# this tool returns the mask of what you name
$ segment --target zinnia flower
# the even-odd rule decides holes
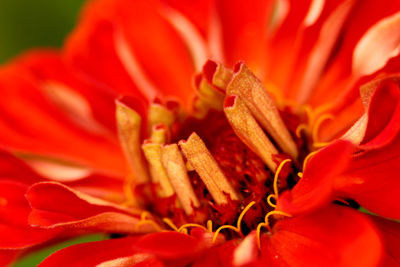
[[[376,266],[394,266],[399,264],[400,207],[398,203],[400,162],[400,94],[399,90],[400,2],[391,0],[299,1],[282,0],[272,1],[160,1],[96,0],[88,3],[76,28],[60,51],[45,50],[29,52],[0,69],[1,104],[0,139],[1,144],[0,239],[0,264],[7,265],[19,255],[55,241],[90,232],[109,233],[112,239],[70,246],[49,256],[40,266]],[[360,206],[371,213],[360,212]]]

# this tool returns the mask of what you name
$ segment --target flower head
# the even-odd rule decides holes
[[[125,266],[193,266],[216,265],[239,266],[277,265],[302,266],[371,266],[391,264],[397,260],[399,224],[388,219],[400,219],[400,210],[396,202],[398,190],[400,103],[399,80],[400,2],[391,0],[379,5],[372,1],[255,1],[250,6],[238,1],[155,1],[98,0],[88,3],[77,27],[67,40],[62,51],[35,51],[27,54],[0,69],[0,86],[4,95],[1,111],[0,138],[3,149],[0,202],[2,221],[1,261],[8,262],[20,251],[60,238],[91,232],[118,234],[119,238],[68,247],[50,256],[40,266],[100,265]],[[377,215],[368,215],[358,211],[360,205]]]

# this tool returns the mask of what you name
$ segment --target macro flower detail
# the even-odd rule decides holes
[[[186,2],[173,0],[157,1],[94,0],[87,3],[76,28],[67,39],[61,51],[45,50],[29,52],[0,68],[0,86],[3,93],[0,111],[1,172],[0,209],[0,264],[6,265],[25,253],[58,240],[93,232],[106,233],[111,238],[101,241],[74,245],[58,251],[43,261],[41,266],[395,266],[400,262],[399,231],[400,207],[397,200],[399,191],[400,93],[399,89],[400,1],[317,1],[255,1],[246,6],[242,1],[215,0]]]

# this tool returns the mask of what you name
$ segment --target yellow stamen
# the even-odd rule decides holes
[[[168,218],[164,218],[162,219],[164,223],[166,223],[169,227],[178,232],[179,232],[179,230],[177,226]]]
[[[253,201],[249,203],[243,210],[239,216],[237,222],[237,228],[241,233],[241,222],[243,218],[246,213],[252,206],[256,204],[256,203],[257,202]]]
[[[296,136],[300,138],[301,136],[301,132],[303,131],[307,131],[309,130],[309,126],[307,124],[301,123],[303,124],[299,124],[296,129],[295,134],[296,132]]]
[[[302,178],[303,176],[303,172],[298,172],[297,174],[299,178]]]
[[[266,214],[264,222],[267,224],[267,227],[271,233],[272,230],[269,223],[269,217],[273,216],[274,215],[279,215],[284,216],[291,217],[293,216],[285,212],[276,210],[272,210],[274,211],[271,211]]]
[[[261,248],[261,229],[262,227],[266,227],[270,233],[271,231],[272,233],[272,229],[270,226],[269,221],[269,217],[275,215],[279,215],[283,216],[292,217],[292,215],[282,211],[273,210],[273,211],[268,212],[265,217],[264,222],[258,224],[257,229],[256,227],[257,241],[258,247]]]
[[[220,231],[224,229],[230,229],[236,232],[242,236],[244,235],[240,232],[239,231],[235,226],[229,225],[224,225],[220,227],[219,227],[214,234],[212,241],[212,243],[216,243],[215,242],[218,236]]]
[[[278,199],[279,194],[278,189],[278,181],[279,175],[282,169],[287,162],[291,162],[291,159],[284,159],[286,160],[282,161],[278,167],[274,177],[273,189],[274,189],[275,198]]]
[[[328,120],[333,120],[334,118],[333,114],[327,113],[320,116],[315,123],[312,128],[312,136],[313,142],[318,143],[318,136],[321,125]]]
[[[208,231],[208,229],[202,225],[193,223],[187,223],[189,224],[185,224],[179,227],[178,232],[182,232],[182,230],[185,230],[190,227],[200,228],[206,231]]]
[[[257,225],[256,232],[257,243],[259,250],[261,247],[261,228],[263,227],[267,227],[267,224],[263,222],[264,223],[260,223]]]
[[[267,203],[273,208],[277,207],[275,206],[277,205],[271,202],[271,198],[274,198],[276,204],[279,196],[278,183],[279,175],[283,167],[287,162],[291,162],[291,159],[284,159],[286,160],[282,161],[278,167],[274,177],[273,186],[274,194],[270,194],[267,198]]]
[[[275,195],[274,194],[270,194],[267,198],[267,201],[268,205],[269,205],[273,208],[277,207],[275,206],[277,205],[271,202],[271,198],[275,198],[274,199],[276,203]]]
[[[330,142],[314,142],[313,145],[315,148],[321,148],[326,146],[332,143]]]
[[[147,219],[150,217],[151,219],[152,215],[147,211],[142,211],[140,215],[140,221],[135,225],[135,229],[137,232],[141,226],[149,224],[153,226],[157,232],[162,230],[160,226],[154,221],[150,219]]]
[[[305,157],[305,158],[303,162],[303,173],[305,169],[308,162],[311,158],[312,157],[319,151],[314,151],[310,153]]]
[[[142,220],[144,221],[139,221],[135,226],[135,230],[138,231],[141,226],[146,225],[148,224],[153,226],[154,227],[156,231],[160,231],[162,230],[160,226],[154,221],[150,220]]]
[[[252,201],[245,207],[239,216],[237,221],[237,225],[236,227],[231,225],[224,225],[219,227],[214,234],[212,241],[214,243],[216,240],[218,236],[220,231],[224,229],[230,229],[238,233],[242,236],[243,236],[242,232],[241,231],[241,223],[243,218],[247,212],[252,206],[256,204],[256,202],[254,201]],[[208,225],[208,222],[207,223]]]
[[[212,232],[213,227],[213,223],[212,220],[208,220],[207,223],[207,228],[209,232]]]

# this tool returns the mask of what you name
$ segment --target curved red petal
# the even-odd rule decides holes
[[[300,180],[292,190],[284,192],[280,197],[278,201],[277,209],[282,210],[291,214],[297,214],[315,209],[320,206],[325,205],[331,201],[333,196],[335,178],[343,172],[348,165],[353,150],[353,146],[350,142],[339,140],[323,149],[311,158],[304,171],[303,177]]]
[[[36,184],[29,188],[26,196],[32,208],[32,211],[29,216],[29,220],[30,224],[50,229],[65,228],[70,228],[88,230],[102,230],[108,232],[116,232],[133,233],[155,231],[154,227],[150,225],[146,225],[136,229],[135,226],[140,220],[136,217],[140,214],[140,210],[133,214],[130,212],[135,212],[118,205],[87,195],[69,188],[61,184],[53,182],[43,182]]]
[[[133,245],[139,237],[131,237],[127,238],[122,238],[86,243],[70,246],[64,249],[58,251],[51,255],[37,266],[44,267],[48,266],[50,267],[57,266],[61,267],[74,266],[80,267],[95,266],[104,262],[124,257],[131,256],[137,253]],[[147,257],[137,257],[138,262],[145,259]]]
[[[368,111],[368,116],[369,120],[365,132],[364,136],[361,142],[362,148],[367,149],[378,148],[389,143],[397,136],[400,131],[400,92],[399,83],[389,80],[383,82],[375,91],[369,104]]]
[[[357,201],[360,205],[373,212],[386,217],[400,219],[400,206],[397,200],[399,194],[400,182],[397,175],[400,171],[400,137],[398,134],[395,141],[386,146],[379,149],[369,151],[353,159],[345,173],[341,176],[337,178],[335,187],[342,192],[342,194]]]
[[[377,266],[382,256],[383,248],[379,234],[372,223],[362,214],[349,208],[332,205],[313,213],[280,220],[276,224],[273,228],[273,232],[272,236],[264,235],[261,241],[261,252],[262,258],[261,263],[265,259],[268,263],[272,260],[274,266],[373,266]]]
[[[369,217],[373,220],[380,232],[383,240],[384,246],[384,256],[382,266],[400,266],[400,223],[398,222],[387,220],[386,219],[374,216]]]
[[[354,100],[357,100],[358,87],[349,88],[351,81],[352,69],[351,71],[352,59],[354,49],[358,42],[368,29],[383,18],[391,15],[400,9],[400,3],[397,1],[386,0],[378,3],[372,0],[368,0],[366,1],[358,1],[346,24],[346,31],[343,32],[340,39],[343,40],[338,48],[339,53],[335,55],[331,62],[318,86],[314,92],[310,101],[313,105],[318,105],[322,102],[324,103],[332,101],[334,102],[347,88],[354,92]],[[339,83],[338,81],[343,81]]]
[[[1,180],[0,185],[1,189],[0,194],[0,249],[19,249],[28,247],[42,243],[52,238],[60,232],[60,230],[48,230],[32,227],[28,224],[28,216],[30,211],[30,207],[24,196],[25,193],[28,187],[27,186],[11,180]]]

